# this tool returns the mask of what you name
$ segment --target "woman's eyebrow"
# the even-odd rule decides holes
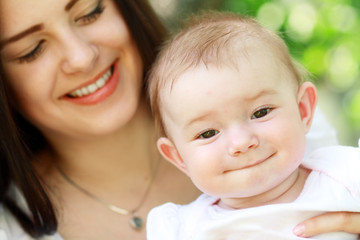
[[[65,11],[69,11],[78,1],[79,0],[70,0],[68,4],[66,5],[64,9]]]
[[[43,24],[37,24],[15,35],[4,40],[0,42],[0,50],[7,44],[17,41],[23,38],[28,35],[38,31],[41,31],[43,28],[44,27]]]
[[[43,29],[43,24],[38,24],[23,31],[16,35],[4,40],[0,42],[0,51],[6,44],[17,41],[26,36],[32,33],[39,31]],[[65,7],[65,11],[69,11],[79,0],[70,0],[66,5]]]

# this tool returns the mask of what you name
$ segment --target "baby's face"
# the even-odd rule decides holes
[[[306,130],[300,115],[297,97],[297,84],[280,66],[273,57],[267,55],[260,51],[252,50],[247,58],[240,61],[238,69],[227,67],[201,66],[188,70],[175,81],[172,87],[163,92],[162,98],[163,118],[167,131],[186,167],[185,171],[199,189],[211,195],[228,198],[253,196],[265,192],[280,184],[291,175],[300,164],[305,147],[305,136]]]

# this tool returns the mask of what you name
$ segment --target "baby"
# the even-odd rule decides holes
[[[254,19],[229,13],[216,13],[212,12],[193,19],[185,29],[171,39],[162,50],[149,76],[149,92],[152,108],[161,135],[156,144],[163,157],[191,178],[194,184],[204,193],[196,201],[184,206],[168,203],[153,209],[148,216],[147,235],[149,239],[300,239],[295,233],[301,236],[301,231],[292,231],[297,223],[326,211],[360,211],[360,152],[358,148],[338,146],[322,148],[304,159],[306,144],[305,137],[311,126],[317,100],[316,86],[306,80],[306,72],[294,64],[283,40],[273,32],[259,25]],[[337,233],[319,235],[316,239],[357,239],[356,234]]]

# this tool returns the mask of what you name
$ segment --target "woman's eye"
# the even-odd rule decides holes
[[[83,24],[89,24],[97,20],[99,17],[103,12],[105,8],[103,5],[103,1],[101,0],[100,0],[97,5],[95,9],[91,12],[90,13],[80,17],[75,20],[76,22],[80,22],[79,21]]]
[[[267,115],[271,110],[270,108],[265,108],[261,109],[257,111],[254,113],[253,114],[251,118],[252,119],[262,118],[263,117]]]
[[[44,48],[43,44],[44,44],[45,41],[43,40],[41,40],[32,51],[25,55],[20,57],[17,59],[19,63],[28,63],[33,61],[36,60],[39,55],[43,52]]]
[[[219,131],[215,130],[211,129],[213,130],[208,130],[200,134],[198,138],[203,139],[211,138],[212,137],[219,133]]]

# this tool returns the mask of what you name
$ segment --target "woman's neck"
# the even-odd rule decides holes
[[[157,161],[158,157],[155,147],[155,139],[153,139],[153,122],[148,110],[144,108],[139,108],[130,122],[118,131],[109,135],[99,136],[84,140],[74,139],[58,142],[54,146],[54,153],[44,155],[43,159],[48,162],[56,161],[58,166],[70,177],[74,179],[81,179],[82,182],[96,182],[100,185],[104,185],[106,181],[111,182],[122,181],[133,181],[134,176],[145,177],[149,175]],[[42,173],[49,174],[56,173],[56,168],[52,167],[53,171],[49,171],[49,169],[43,169]],[[46,164],[40,163],[36,165],[48,166]]]

